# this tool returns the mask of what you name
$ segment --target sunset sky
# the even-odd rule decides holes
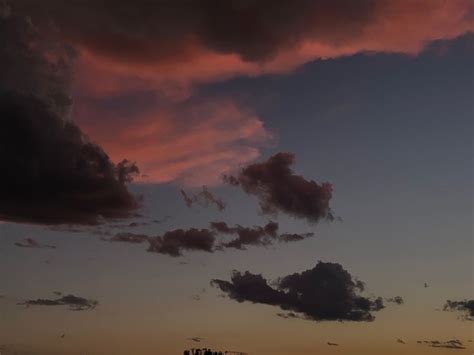
[[[181,354],[189,348],[242,351],[251,355],[298,355],[315,354],[388,355],[471,354],[473,350],[474,301],[473,226],[474,8],[473,0],[270,0],[132,0],[0,0],[0,210],[0,354],[37,355],[130,355]]]

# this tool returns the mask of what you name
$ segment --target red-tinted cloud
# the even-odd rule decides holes
[[[229,171],[237,166],[250,162],[259,156],[259,147],[271,140],[271,135],[264,127],[262,122],[252,111],[243,109],[230,101],[204,101],[202,102],[184,102],[174,105],[162,105],[153,103],[147,107],[125,112],[119,108],[96,106],[89,102],[78,105],[77,116],[82,128],[92,139],[101,143],[113,160],[119,160],[126,156],[136,161],[142,173],[148,177],[142,181],[162,183],[177,180],[187,185],[200,186],[200,185],[217,183],[221,173]]]
[[[326,1],[304,0],[295,2],[284,0],[223,1],[217,0],[160,2],[107,0],[69,3],[59,0],[48,0],[40,3],[34,0],[17,0],[14,7],[29,14],[41,25],[53,20],[62,35],[77,46],[83,54],[82,65],[120,75],[143,78],[161,83],[171,80],[182,81],[210,81],[237,75],[254,75],[271,72],[284,72],[311,60],[349,55],[363,51],[416,54],[428,41],[452,38],[474,29],[472,1],[468,0],[405,0],[366,0],[358,1],[344,0]]]
[[[224,1],[219,0],[154,2],[143,0],[130,1],[112,0],[67,2],[62,0],[16,0],[13,5],[15,10],[32,16],[32,22],[45,29],[52,23],[57,27],[57,33],[72,44],[80,54],[76,69],[76,90],[81,95],[103,100],[138,92],[154,92],[174,104],[165,108],[158,105],[116,120],[117,112],[112,109],[96,110],[83,101],[77,100],[79,121],[92,138],[105,146],[114,161],[126,157],[137,162],[150,181],[159,182],[179,180],[191,185],[216,183],[215,177],[240,164],[252,161],[259,155],[259,146],[270,137],[256,115],[230,101],[208,101],[182,106],[182,101],[192,96],[197,84],[219,81],[238,76],[254,76],[271,73],[287,73],[308,61],[352,55],[361,52],[391,52],[415,55],[430,41],[453,38],[474,29],[474,12],[471,0],[405,0],[364,0],[360,1],[344,0],[325,1],[309,0],[294,1],[278,0]],[[180,122],[187,122],[188,128],[182,129]]]

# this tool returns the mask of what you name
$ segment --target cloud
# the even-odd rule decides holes
[[[404,299],[400,296],[394,296],[396,297],[386,298],[385,301],[390,303],[394,303],[398,305],[400,305],[404,304]]]
[[[316,321],[372,321],[376,318],[372,314],[384,308],[382,297],[370,298],[359,295],[364,289],[363,283],[354,279],[340,264],[318,262],[314,268],[299,273],[295,273],[278,279],[275,283],[275,287],[270,286],[268,281],[260,275],[253,274],[247,271],[243,274],[235,271],[229,281],[215,279],[210,282],[221,289],[230,298],[239,302],[249,302],[276,306],[285,311],[294,312],[308,319]]]
[[[279,238],[281,240],[279,241],[288,242],[294,242],[303,240],[309,238],[313,237],[315,234],[311,232],[307,233],[300,234],[294,233],[289,233],[281,234]]]
[[[466,349],[461,341],[456,339],[452,339],[454,340],[442,341],[435,340],[425,341],[418,341],[418,343],[422,343],[434,348],[456,349]]]
[[[456,301],[447,300],[443,308],[444,311],[454,311],[459,312],[462,314],[461,318],[465,320],[470,320],[470,321],[474,320],[474,300],[470,300]]]
[[[407,344],[401,339],[397,339],[397,343],[402,344]]]
[[[241,164],[247,164],[258,157],[260,148],[268,145],[272,140],[272,134],[268,132],[260,118],[250,109],[236,103],[232,99],[199,97],[175,103],[164,100],[146,91],[138,91],[105,98],[78,97],[75,112],[82,129],[90,136],[100,142],[114,160],[118,160],[125,156],[136,161],[145,177],[137,177],[137,181],[148,183],[161,183],[176,181],[186,187],[200,187],[204,185],[214,185],[220,183],[220,175],[231,171]]]
[[[204,340],[204,338],[198,337],[191,337],[193,338],[188,338],[188,340],[195,342],[202,342],[200,341]]]
[[[150,245],[147,251],[170,255],[174,257],[181,256],[183,250],[196,250],[208,252],[213,252],[215,241],[215,236],[213,232],[206,229],[200,229],[192,228],[187,230],[179,229],[166,232],[163,236],[151,237],[148,240]]]
[[[222,243],[222,247],[229,248],[244,249],[244,245],[270,245],[277,237],[278,223],[271,221],[262,227],[258,226],[253,228],[243,227],[238,225],[234,227],[230,227],[224,222],[211,222],[211,228],[219,232],[226,234],[237,234],[237,238],[230,241]]]
[[[220,243],[219,248],[228,248],[245,249],[245,245],[252,245],[267,246],[272,244],[275,242],[283,242],[287,243],[300,241],[314,236],[314,233],[304,233],[300,234],[294,233],[286,233],[278,235],[279,224],[270,220],[265,226],[244,227],[239,225],[231,227],[224,222],[220,221],[216,222],[211,222],[210,227],[219,234],[237,235],[237,237],[231,241]]]
[[[283,0],[254,0],[234,3],[209,0],[195,2],[186,0],[154,3],[144,0],[129,2],[110,0],[84,4],[80,2],[72,4],[59,0],[53,0],[40,4],[34,0],[15,0],[15,8],[32,16],[41,27],[53,22],[63,37],[80,49],[84,58],[84,66],[130,77],[148,78],[153,77],[162,84],[171,81],[202,81],[217,80],[237,75],[255,75],[271,72],[286,72],[306,62],[319,58],[332,58],[362,52],[393,52],[416,54],[430,41],[437,39],[449,39],[474,29],[472,22],[472,8],[469,0],[449,1],[436,0],[428,1],[365,0],[356,2],[348,0],[326,1],[305,0],[294,2]]]
[[[121,242],[138,244],[146,241],[150,238],[146,235],[127,232],[116,233],[111,239],[110,237],[109,241],[114,242]]]
[[[281,313],[281,312],[276,314],[277,316],[286,319],[298,319],[303,318],[295,313],[291,312]]]
[[[242,169],[237,176],[228,175],[224,175],[223,179],[227,183],[234,186],[239,186],[248,194],[256,196],[259,201],[261,212],[265,214],[274,214],[280,211],[288,214],[297,218],[303,218],[310,222],[317,222],[321,220],[333,220],[334,216],[330,208],[329,203],[332,197],[332,187],[330,183],[318,183],[312,180],[307,180],[302,176],[294,174],[291,168],[295,159],[293,154],[280,152],[272,156],[265,162],[252,164]]]
[[[127,217],[135,211],[139,204],[135,197],[128,192],[126,185],[138,170],[136,166],[125,160],[115,165],[101,148],[90,141],[70,118],[72,101],[70,91],[75,53],[71,48],[59,42],[46,41],[35,29],[29,20],[8,11],[5,5],[0,5],[0,41],[9,45],[0,47],[0,65],[2,72],[0,83],[0,163],[4,168],[0,177],[0,219],[10,221],[49,224],[73,223],[90,224],[98,223],[102,217],[109,218]]]
[[[63,296],[59,298],[53,299],[41,299],[27,300],[21,303],[17,303],[18,305],[33,306],[67,306],[69,310],[76,311],[85,311],[94,309],[98,305],[98,301],[76,296],[69,294],[70,295]]]
[[[284,234],[278,235],[278,223],[271,221],[263,226],[245,227],[238,225],[232,227],[223,222],[211,222],[209,228],[201,228],[177,229],[165,232],[163,235],[153,236],[127,232],[121,232],[108,239],[102,239],[105,241],[137,244],[148,242],[149,246],[147,251],[177,257],[182,256],[184,251],[203,251],[211,253],[229,248],[245,250],[245,246],[267,246],[277,242],[282,242],[286,243],[299,241],[307,238],[313,236],[313,233],[296,234]],[[224,240],[227,235],[234,235],[237,236],[229,241]],[[219,241],[216,237],[222,237],[223,240]]]
[[[41,244],[39,243],[35,240],[31,238],[26,238],[24,241],[20,242],[16,242],[13,244],[19,247],[30,248],[50,248],[54,249],[57,247],[56,246],[45,244]]]
[[[211,204],[215,205],[219,211],[223,211],[226,206],[225,202],[221,199],[215,196],[210,192],[206,186],[202,186],[202,190],[197,193],[198,194],[188,195],[183,189],[179,190],[188,208],[191,208],[194,203],[197,203],[205,207],[207,207]]]
[[[240,76],[255,76],[272,73],[286,73],[312,60],[334,58],[362,52],[380,52],[416,54],[433,40],[454,38],[474,28],[469,0],[449,1],[436,0],[428,1],[365,0],[355,3],[349,0],[319,1],[253,0],[235,3],[209,0],[195,2],[184,0],[153,3],[147,0],[129,2],[113,0],[68,3],[61,0],[16,0],[11,2],[15,11],[30,16],[34,24],[45,33],[54,29],[52,37],[61,37],[75,49],[75,117],[82,130],[103,147],[113,161],[121,161],[125,156],[137,163],[143,172],[143,181],[157,183],[175,181],[190,186],[219,184],[218,175],[231,172],[234,167],[252,162],[260,155],[259,151],[272,137],[255,113],[231,99],[196,98],[195,92],[197,85]],[[128,100],[153,96],[152,104],[147,106],[138,101],[138,109],[132,112]],[[37,85],[43,80],[29,80]]]

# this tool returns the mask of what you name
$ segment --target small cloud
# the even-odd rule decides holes
[[[402,344],[407,344],[401,339],[397,339],[397,343]]]
[[[194,203],[196,203],[204,207],[208,207],[211,204],[215,205],[219,211],[223,211],[226,207],[226,205],[222,199],[216,197],[210,192],[206,186],[202,186],[202,190],[196,194],[192,195],[188,195],[183,189],[179,190],[188,208],[192,207]]]
[[[327,342],[327,345],[330,346],[339,346],[339,344],[330,342]]]
[[[224,222],[211,222],[211,228],[218,232],[226,234],[236,234],[238,237],[228,242],[222,243],[222,247],[229,248],[244,249],[244,245],[267,245],[271,244],[273,239],[277,239],[278,223],[271,221],[262,227],[258,226],[253,228],[243,227],[238,225],[234,227],[230,227]]]
[[[41,299],[27,300],[23,302],[17,303],[18,305],[33,306],[67,306],[69,310],[76,311],[81,311],[92,310],[98,305],[98,301],[76,296],[69,294],[70,295],[63,296],[59,298],[53,299]]]
[[[400,305],[404,304],[404,299],[400,296],[396,296],[391,298],[385,298],[386,302],[398,304],[396,305]]]
[[[459,350],[466,349],[464,345],[460,340],[454,339],[452,340],[445,341],[431,340],[417,341],[417,343],[422,344],[424,344],[430,347],[437,348],[454,349]]]
[[[54,249],[57,247],[52,245],[42,244],[38,243],[37,241],[31,238],[27,238],[21,242],[15,242],[14,245],[24,248],[49,248]]]
[[[312,180],[308,180],[301,176],[295,174],[291,168],[295,159],[294,154],[281,152],[274,155],[264,162],[252,164],[244,168],[235,176],[223,175],[223,181],[231,185],[241,187],[244,192],[257,197],[263,214],[275,214],[278,212],[283,212],[293,217],[305,219],[310,222],[318,222],[322,220],[326,220],[333,221],[335,218],[329,204],[332,197],[332,187],[330,183],[318,183]]]
[[[222,248],[228,248],[245,249],[245,245],[270,246],[274,241],[287,243],[300,241],[314,236],[314,233],[302,233],[304,234],[290,233],[282,234],[278,235],[279,224],[276,222],[270,221],[264,226],[245,227],[238,225],[231,227],[225,222],[220,221],[218,222],[211,222],[210,227],[219,234],[237,235],[237,237],[231,241],[222,243],[219,247]]]
[[[167,232],[163,236],[151,237],[148,239],[149,245],[148,251],[157,253],[166,254],[175,257],[182,255],[183,250],[196,250],[208,252],[213,252],[213,249],[215,241],[215,236],[213,232],[207,229],[200,229],[192,228],[187,230],[179,229]]]
[[[468,299],[460,301],[455,301],[447,300],[443,308],[444,311],[460,312],[461,314],[460,318],[466,320],[473,321],[474,319],[474,300],[466,300]]]
[[[204,340],[204,338],[198,337],[191,337],[193,338],[188,338],[188,340],[195,342],[202,342],[200,341]]]
[[[142,243],[148,240],[149,236],[142,234],[138,234],[126,232],[120,232],[122,233],[118,233],[111,238],[110,237],[109,241],[114,242],[120,242],[137,244]]]

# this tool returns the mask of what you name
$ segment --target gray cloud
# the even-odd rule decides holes
[[[385,301],[390,303],[394,303],[398,305],[400,305],[404,304],[404,299],[400,296],[394,296],[396,297],[386,298]]]
[[[198,251],[213,252],[215,243],[215,236],[212,231],[205,229],[200,229],[192,228],[187,230],[179,229],[166,232],[163,236],[151,237],[148,239],[149,243],[148,251],[165,254],[175,257],[182,255],[183,250],[193,250]]]
[[[294,155],[290,153],[277,153],[264,162],[252,164],[244,168],[235,176],[228,176],[226,174],[223,178],[224,182],[234,186],[239,186],[248,194],[256,196],[259,201],[261,212],[265,214],[274,214],[280,211],[295,217],[305,219],[311,222],[317,222],[321,220],[334,220],[334,216],[330,208],[329,203],[332,197],[332,185],[326,182],[320,184],[312,180],[307,180],[302,176],[294,174],[291,168],[294,162]]]
[[[23,302],[18,303],[18,305],[33,306],[67,306],[69,310],[75,311],[79,311],[92,310],[98,305],[98,301],[76,296],[69,294],[70,295],[63,296],[59,298],[53,299],[40,299],[26,300]]]
[[[468,299],[460,301],[455,301],[447,300],[443,308],[444,311],[453,311],[460,312],[461,314],[461,318],[465,320],[468,320],[473,321],[474,319],[474,300],[466,300]]]
[[[35,240],[31,238],[26,238],[24,241],[20,242],[15,242],[14,245],[19,247],[28,248],[49,248],[54,249],[57,247],[56,246],[45,244],[41,244],[39,243]]]
[[[235,271],[229,281],[214,279],[211,283],[219,288],[230,298],[239,302],[250,302],[276,306],[285,311],[293,312],[305,318],[316,321],[374,321],[374,313],[384,308],[382,297],[370,298],[359,295],[364,289],[363,283],[354,279],[340,264],[318,262],[314,268],[299,273],[295,273],[278,279],[275,283],[275,287],[270,286],[268,281],[260,275],[253,274],[249,272],[242,273]]]
[[[453,349],[458,350],[466,349],[464,345],[460,340],[454,339],[453,340],[443,341],[434,340],[430,340],[418,341],[419,344],[424,344],[430,347],[437,348]]]
[[[216,206],[219,211],[223,211],[226,206],[225,202],[221,199],[217,197],[215,197],[212,193],[206,186],[202,186],[202,190],[195,194],[190,195],[181,188],[180,192],[188,208],[190,208],[196,203],[204,207],[208,207],[211,204]]]

